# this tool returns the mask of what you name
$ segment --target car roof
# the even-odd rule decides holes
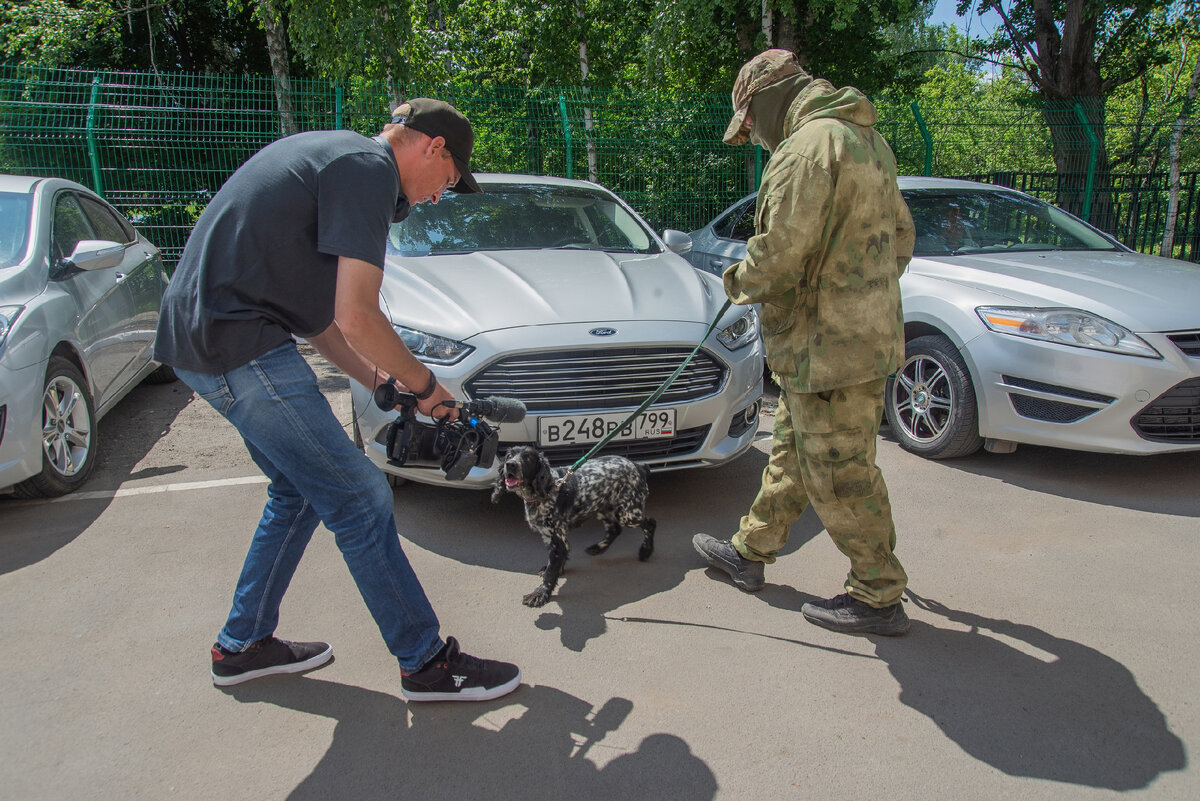
[[[918,176],[898,176],[897,181],[900,190],[917,189],[1001,190],[1012,191],[1008,187],[1004,187],[967,180]]]
[[[480,184],[496,184],[509,183],[552,186],[564,186],[593,189],[597,188],[605,189],[599,185],[589,181],[548,176],[540,176],[510,173],[472,173]]]
[[[47,179],[40,177],[17,175],[9,175],[0,175],[0,191],[19,193],[31,193],[36,185],[40,182]]]

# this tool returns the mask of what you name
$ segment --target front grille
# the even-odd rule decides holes
[[[692,349],[681,348],[635,348],[563,351],[508,356],[488,366],[464,384],[471,397],[478,398],[494,395],[519,399],[532,412],[637,407],[676,370]],[[656,403],[664,405],[692,401],[716,394],[722,386],[726,372],[723,364],[702,349]]]
[[[645,462],[691,454],[700,448],[708,434],[709,425],[680,431],[674,437],[611,442],[594,455],[620,455],[637,462]],[[541,449],[553,466],[568,466],[573,464],[593,447],[593,444],[545,447]],[[514,445],[527,445],[528,443],[501,442],[497,451],[502,454],[506,449]]]
[[[1183,382],[1169,390],[1146,407],[1131,422],[1140,436],[1151,441],[1192,444],[1200,441],[1200,377]]]
[[[1013,408],[1020,416],[1032,419],[1055,423],[1074,423],[1098,411],[1098,409],[1011,393],[1010,398]]]
[[[1168,334],[1168,338],[1186,355],[1190,357],[1200,358],[1200,331],[1187,331]]]
[[[1005,384],[1043,393],[1060,395],[1064,397],[1109,404],[1113,402],[1116,398],[1101,394],[1032,380],[1002,375],[1002,379]]]

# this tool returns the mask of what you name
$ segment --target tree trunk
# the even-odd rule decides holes
[[[1165,257],[1172,257],[1174,234],[1178,213],[1180,186],[1180,144],[1187,120],[1200,88],[1200,59],[1198,59],[1192,75],[1185,101],[1179,116],[1175,122],[1170,145],[1170,179],[1168,204],[1164,234],[1160,254]]]
[[[272,70],[277,107],[280,117],[280,128],[284,136],[297,133],[299,129],[292,100],[287,51],[286,29],[276,0],[258,0],[259,14],[266,34],[268,53]]]
[[[1082,109],[1088,128],[1095,137],[1097,149],[1089,222],[1110,231],[1113,224],[1108,158],[1105,143],[1105,98],[1101,73],[1095,57],[1097,13],[1085,0],[1066,0],[1063,9],[1063,27],[1061,35],[1055,21],[1053,0],[1034,0],[1034,43],[1037,54],[1031,74],[1045,101],[1043,115],[1049,129],[1058,177],[1057,205],[1080,216],[1086,204],[1085,192],[1092,141],[1075,111],[1076,104]]]
[[[585,102],[583,110],[589,181],[598,183],[598,168],[596,148],[593,132],[592,110],[587,103],[588,90],[587,81],[589,70],[586,41],[581,39],[578,44],[579,50],[579,61],[583,86],[582,90]],[[581,6],[576,9],[577,15],[582,22],[585,16],[584,10]]]
[[[766,49],[775,48],[775,41],[773,27],[773,13],[770,4],[771,0],[762,0],[761,5],[761,19],[762,31],[766,45]]]

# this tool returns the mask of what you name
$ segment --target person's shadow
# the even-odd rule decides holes
[[[906,590],[914,606],[945,618],[957,628],[940,628],[915,619],[907,638],[872,638],[878,654],[901,685],[900,701],[935,721],[946,735],[970,755],[1008,774],[1122,791],[1146,788],[1161,772],[1185,769],[1188,760],[1181,740],[1171,731],[1163,714],[1124,666],[1097,650],[1026,625],[955,610]]]
[[[679,736],[659,733],[644,738],[637,746],[600,767],[588,757],[600,752],[596,745],[618,730],[634,706],[627,698],[611,698],[595,711],[590,703],[548,686],[522,686],[515,693],[492,702],[408,704],[392,695],[315,678],[284,677],[228,687],[227,692],[242,703],[266,703],[337,720],[330,746],[314,770],[287,796],[292,801],[352,798],[361,801],[407,798],[515,799],[557,801],[565,796],[577,801],[643,798],[702,801],[716,797],[715,775]],[[609,754],[622,747],[608,739],[602,747]]]

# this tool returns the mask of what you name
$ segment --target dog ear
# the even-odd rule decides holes
[[[530,484],[534,497],[541,498],[547,497],[553,494],[555,479],[552,467],[545,455],[536,451],[537,467]]]
[[[555,503],[556,512],[561,519],[569,519],[571,511],[574,507],[579,488],[579,479],[575,473],[570,473],[559,487]]]

